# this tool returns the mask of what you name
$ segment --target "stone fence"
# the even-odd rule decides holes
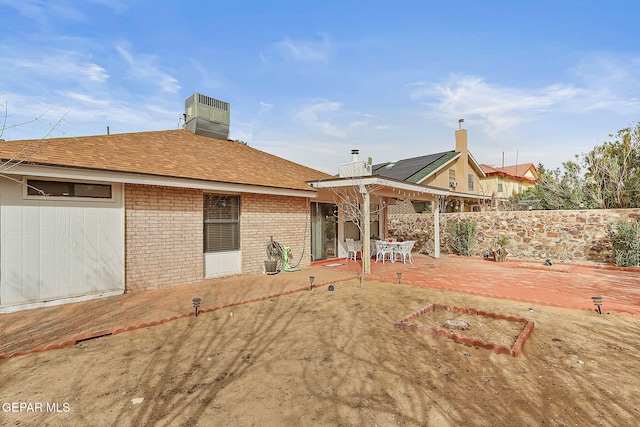
[[[510,257],[522,259],[547,259],[566,261],[589,262],[614,265],[614,255],[608,231],[608,224],[629,220],[636,220],[640,218],[640,209],[616,209],[610,210],[525,211],[476,212],[470,213],[440,213],[440,222],[441,252],[445,254],[454,253],[449,244],[447,223],[451,221],[473,221],[477,223],[477,255],[482,256],[485,251],[491,248],[491,241],[498,236],[507,236],[510,242],[507,248]],[[434,255],[434,217],[430,214],[390,214],[388,227],[389,235],[402,240],[416,240],[415,250],[423,254]]]

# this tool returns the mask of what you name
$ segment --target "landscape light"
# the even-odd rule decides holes
[[[315,279],[315,276],[309,276],[310,290],[310,292],[313,288],[313,284]]]
[[[195,315],[197,318],[198,314],[198,310],[201,302],[201,298],[193,298],[192,303],[193,301],[193,306],[195,309]]]
[[[602,314],[601,310],[601,306],[603,303],[603,297],[601,296],[592,296],[591,299],[593,300],[593,304],[597,306],[597,310],[599,314]]]
[[[401,273],[400,271],[395,274],[397,274],[398,284],[402,283],[401,282],[402,271]]]

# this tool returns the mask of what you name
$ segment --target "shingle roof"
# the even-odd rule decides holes
[[[311,190],[305,181],[330,178],[330,175],[284,159],[237,142],[216,139],[194,134],[187,130],[169,130],[162,131],[48,139],[37,141],[10,141],[0,142],[0,160],[26,161],[33,164],[70,167],[202,180],[218,182],[255,185],[300,190]]]
[[[394,162],[389,162],[373,165],[373,174],[379,175],[390,178],[405,181],[416,183],[432,173],[441,166],[456,157],[458,153],[454,151],[445,152],[405,159]]]

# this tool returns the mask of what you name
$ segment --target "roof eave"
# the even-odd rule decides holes
[[[310,186],[309,189],[266,186],[244,183],[238,183],[207,180],[125,172],[120,172],[105,170],[85,168],[76,168],[44,165],[26,164],[20,164],[2,172],[8,174],[50,178],[84,180],[146,185],[154,185],[170,187],[201,189],[207,191],[221,191],[239,193],[247,193],[316,198],[318,192]]]

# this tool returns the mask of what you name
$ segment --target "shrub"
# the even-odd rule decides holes
[[[450,244],[454,251],[455,251],[460,255],[467,256],[471,256],[474,254],[476,247],[476,233],[477,223],[472,221],[461,221],[459,222],[451,222],[447,224],[450,240]]]
[[[498,236],[493,239],[491,243],[491,246],[496,249],[504,249],[509,245],[510,241],[510,239],[505,235],[501,235],[503,236]]]
[[[615,224],[609,224],[609,233],[614,250],[616,266],[629,267],[640,267],[640,224],[636,221],[622,221]]]

